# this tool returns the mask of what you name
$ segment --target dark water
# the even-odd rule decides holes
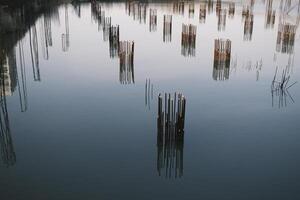
[[[299,199],[300,161],[299,107],[300,93],[300,83],[292,84],[300,80],[299,65],[299,22],[298,1],[258,1],[220,1],[106,2],[54,2],[26,4],[22,6],[1,6],[1,131],[0,198],[4,200],[27,199],[225,199]],[[169,145],[160,141],[161,125],[158,121],[158,94],[180,92],[186,97],[184,128],[176,128],[175,134],[181,134],[180,139],[170,140]],[[280,81],[284,70],[289,80],[283,88],[277,82],[271,87],[277,67],[276,81]],[[218,38],[227,51],[219,56],[215,47]],[[119,39],[109,32],[109,27],[119,25]],[[183,24],[188,25],[189,35],[185,35]],[[121,48],[128,41],[128,52]]]

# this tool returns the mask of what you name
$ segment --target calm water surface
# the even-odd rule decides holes
[[[116,2],[81,2],[48,4],[36,14],[25,12],[26,24],[22,20],[20,9],[11,9],[5,6],[1,7],[1,22],[18,19],[24,26],[22,32],[13,26],[2,36],[1,59],[3,69],[1,82],[1,127],[0,198],[4,200],[25,199],[221,199],[300,199],[300,173],[300,123],[300,83],[287,87],[300,79],[299,15],[297,1],[258,1],[215,1]],[[186,97],[186,106],[183,138],[167,147],[159,142],[158,103],[158,94],[181,92]],[[284,69],[290,78],[286,88],[270,89],[277,68],[276,80],[280,80]],[[224,48],[222,53],[218,52],[218,44]],[[166,153],[169,147],[176,155]],[[38,10],[40,5],[29,7]]]

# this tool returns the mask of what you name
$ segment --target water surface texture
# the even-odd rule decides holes
[[[0,1],[0,59],[1,63],[0,140],[1,153],[0,162],[0,198],[4,200],[101,199],[173,199],[300,199],[300,132],[300,82],[300,43],[300,8],[298,0],[192,1],[57,1],[48,0],[26,2]]]

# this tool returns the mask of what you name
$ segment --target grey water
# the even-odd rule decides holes
[[[67,199],[175,199],[300,199],[300,174],[300,103],[300,53],[300,6],[298,0],[174,1],[63,1],[56,0],[38,1],[5,1],[0,1],[0,61],[1,65],[0,102],[0,200]],[[159,95],[169,94],[173,97],[175,93],[184,95],[186,104],[183,125],[179,127],[176,122],[160,122],[159,105]],[[181,139],[159,139],[162,133],[183,134]],[[285,87],[272,89],[272,83],[282,82],[283,73],[288,79]]]

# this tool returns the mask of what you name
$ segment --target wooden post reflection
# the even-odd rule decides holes
[[[231,41],[227,39],[228,40],[220,39],[216,39],[215,41],[214,54],[214,58],[213,75],[213,79],[216,80],[225,80],[229,79],[230,64],[231,54]]]
[[[191,24],[188,25],[182,24],[182,31],[181,48],[181,54],[184,56],[195,56],[196,37],[196,26],[195,26]]]
[[[199,18],[199,22],[201,23],[205,23],[206,19],[206,3],[200,3]]]
[[[276,11],[272,9],[273,0],[267,0],[266,5],[265,21],[265,27],[266,29],[273,28],[274,28],[275,21]]]
[[[185,111],[186,107],[186,101],[185,97],[181,94],[175,94],[173,99],[170,94],[165,93],[165,95],[159,94],[158,99],[158,107],[157,130],[157,168],[159,176],[165,175],[166,178],[179,177],[179,178],[183,176],[183,159],[184,137]]]
[[[155,32],[157,29],[157,10],[155,9],[150,9],[150,13],[149,28],[150,32]]]
[[[171,42],[172,38],[172,15],[164,15],[163,28],[163,42]]]
[[[120,44],[119,37],[119,25],[115,26],[111,26],[109,29],[109,47],[110,57],[113,58],[118,57],[119,51],[119,42]]]
[[[119,79],[121,84],[129,84],[134,83],[134,42],[132,41],[120,41],[119,46],[119,54],[120,66],[120,70]]]

